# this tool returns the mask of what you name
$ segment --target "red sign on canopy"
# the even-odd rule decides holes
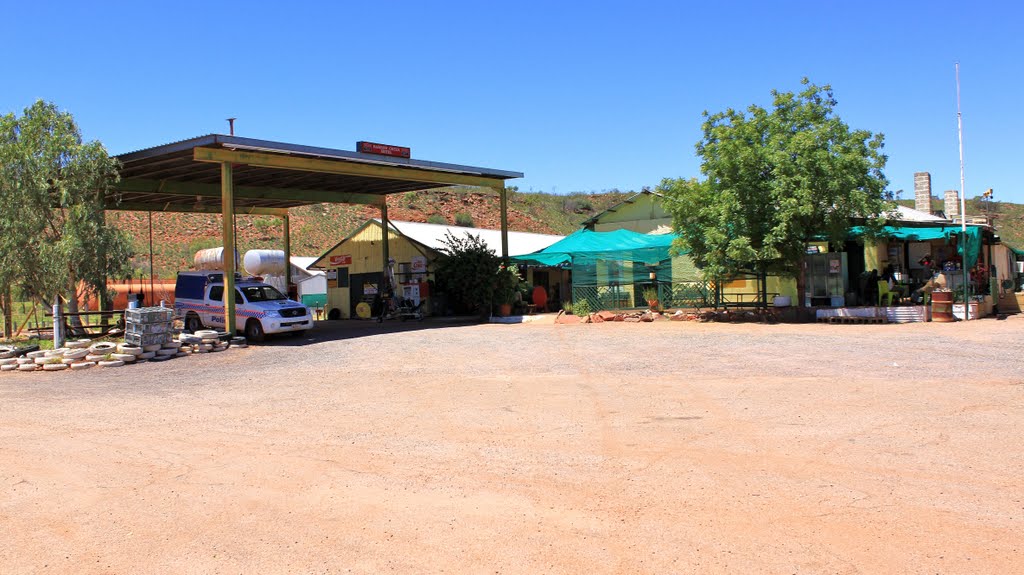
[[[338,256],[330,256],[329,261],[329,265],[333,267],[351,265],[352,261],[352,255],[340,255]]]
[[[361,153],[366,153],[404,158],[408,159],[411,155],[411,149],[407,147],[403,147],[364,141],[357,141],[357,151]]]

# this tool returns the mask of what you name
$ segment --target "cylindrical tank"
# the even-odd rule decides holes
[[[224,270],[223,247],[216,247],[197,251],[194,257],[194,267],[198,270]],[[236,250],[235,258],[237,271],[238,256]]]
[[[244,267],[247,273],[254,276],[275,275],[285,275],[285,258],[284,251],[280,250],[273,250],[259,249],[247,251],[244,256]]]
[[[932,294],[932,321],[937,322],[950,322],[954,321],[953,308],[954,297],[952,292],[934,291]]]

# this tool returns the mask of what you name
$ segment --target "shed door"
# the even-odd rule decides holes
[[[350,292],[350,317],[354,318],[357,317],[355,312],[357,304],[364,301],[372,305],[373,301],[377,294],[382,288],[383,272],[377,272],[375,273],[351,274],[349,278]]]

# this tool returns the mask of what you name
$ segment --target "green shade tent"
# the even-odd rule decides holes
[[[519,263],[546,266],[583,265],[601,260],[639,262],[655,265],[672,257],[669,252],[672,243],[678,236],[674,234],[663,234],[657,235],[643,234],[623,229],[605,232],[599,232],[583,229],[572,234],[540,251],[510,258]]]
[[[587,301],[592,310],[643,307],[647,306],[643,293],[647,288],[656,290],[663,305],[679,307],[708,307],[715,302],[715,291],[709,282],[703,280],[689,258],[671,251],[672,243],[678,236],[674,234],[644,234],[622,229],[605,232],[598,232],[582,229],[538,252],[510,258],[518,264],[572,268],[573,302]]]
[[[943,239],[949,244],[954,237],[958,240],[957,250],[963,259],[966,267],[971,268],[978,262],[982,240],[982,228],[974,226],[968,226],[966,230],[966,242],[959,241],[962,232],[960,226],[899,227],[895,226],[884,226],[882,235],[900,241],[907,241],[911,242]],[[854,238],[863,235],[863,228],[858,226],[851,229],[849,237]],[[966,244],[966,256],[964,252],[964,243]]]

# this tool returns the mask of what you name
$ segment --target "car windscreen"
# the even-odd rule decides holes
[[[288,299],[279,291],[271,286],[246,286],[240,288],[248,302],[276,301]]]

